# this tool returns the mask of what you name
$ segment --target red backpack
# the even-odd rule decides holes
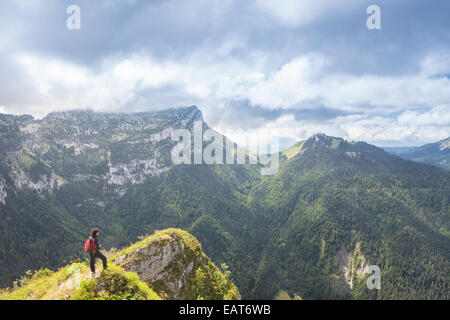
[[[96,250],[95,246],[95,242],[92,237],[88,237],[90,238],[86,239],[85,244],[85,252],[91,252],[91,251],[95,253]]]

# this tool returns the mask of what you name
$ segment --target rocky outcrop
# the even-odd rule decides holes
[[[137,160],[133,160],[128,163],[120,164],[115,166],[111,166],[109,173],[107,176],[107,180],[109,184],[119,185],[134,184],[138,184],[143,182],[146,178],[150,176],[159,175],[164,172],[170,168],[158,163],[157,158],[149,159]]]
[[[357,242],[353,251],[348,252],[343,248],[338,251],[336,255],[345,280],[350,288],[353,289],[353,280],[355,277],[359,279],[363,277],[368,271],[368,264],[366,259],[362,253],[361,254],[360,244],[361,243]]]
[[[107,203],[124,195],[130,186],[143,183],[147,178],[161,175],[171,168],[171,151],[176,142],[171,141],[172,130],[182,128],[191,130],[194,121],[203,119],[201,112],[196,106],[163,111],[131,114],[99,113],[88,111],[72,111],[51,113],[41,120],[28,116],[0,115],[0,173],[8,182],[7,187],[14,191],[29,188],[40,193],[56,191],[62,184],[83,183],[89,188],[96,184],[104,184],[104,191],[96,196],[98,203]],[[0,187],[0,202],[4,203],[5,193],[4,182]]]
[[[142,281],[146,283],[161,296],[170,299],[196,299],[200,298],[213,299],[236,299],[240,298],[238,291],[228,278],[222,273],[202,251],[200,243],[192,236],[186,232],[178,229],[168,229],[145,239],[115,255],[113,259],[114,263],[128,271],[136,273]]]
[[[29,272],[21,278],[19,285],[9,289],[0,290],[0,300],[139,300],[184,299],[190,300],[203,299],[241,299],[236,286],[229,280],[229,271],[221,272],[202,251],[200,243],[191,235],[185,231],[178,229],[167,229],[146,238],[120,251],[110,258],[109,268],[98,273],[93,280],[90,275],[90,269],[87,263],[76,263],[66,266],[55,272],[46,269],[42,269],[33,273]]]
[[[64,184],[64,180],[53,173],[53,172],[49,175],[44,174],[40,176],[38,181],[33,182],[24,171],[20,170],[16,170],[12,169],[10,175],[10,177],[14,183],[14,184],[17,189],[29,188],[35,190],[39,192],[47,191],[51,191],[55,188],[63,184]]]
[[[5,200],[7,196],[7,193],[5,189],[6,189],[5,182],[3,178],[0,178],[0,203],[5,204]]]

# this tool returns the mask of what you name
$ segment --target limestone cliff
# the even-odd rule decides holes
[[[113,256],[114,263],[128,271],[138,274],[139,278],[146,283],[159,294],[163,297],[169,299],[236,299],[240,298],[238,291],[228,278],[228,272],[222,273],[202,251],[200,243],[190,234],[179,229],[169,229],[150,236]]]

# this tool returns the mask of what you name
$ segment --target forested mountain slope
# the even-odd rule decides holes
[[[449,138],[433,143],[428,144],[408,150],[404,152],[398,153],[402,158],[416,161],[430,164],[441,167],[445,169],[450,170],[450,136]]]
[[[0,253],[3,284],[30,268],[62,265],[62,260],[78,256],[83,238],[93,225],[101,227],[105,246],[123,247],[140,235],[170,227],[187,229],[201,242],[206,254],[218,265],[226,263],[243,298],[271,299],[281,290],[305,299],[358,298],[400,299],[415,298],[449,299],[450,241],[450,172],[432,166],[405,160],[362,142],[353,143],[320,134],[298,143],[281,154],[280,170],[274,176],[260,176],[259,165],[171,165],[170,158],[171,143],[168,128],[192,128],[193,119],[202,119],[199,109],[193,107],[141,115],[115,115],[88,113],[64,113],[71,120],[60,120],[62,114],[52,115],[55,119],[32,120],[26,117],[9,118],[9,134],[0,136],[9,149],[2,153],[2,174],[7,195],[0,207],[2,235]],[[378,265],[382,271],[381,290],[368,290],[365,284],[368,265]],[[38,189],[30,182],[32,176],[38,182],[53,177],[53,188]],[[21,186],[12,171],[23,172],[29,181]],[[77,142],[76,147],[58,145],[59,138]],[[32,144],[37,134],[45,142]],[[80,146],[82,140],[84,144],[94,143],[97,147]],[[52,138],[46,138],[48,131],[54,132]],[[30,129],[30,122],[39,129]],[[47,123],[44,127],[34,124]]]
[[[131,114],[112,114],[77,111],[53,113],[40,120],[27,116],[0,115],[0,286],[5,284],[27,270],[41,266],[51,267],[60,265],[65,260],[80,255],[80,244],[93,226],[98,225],[104,228],[109,238],[105,240],[108,245],[124,244],[121,226],[108,223],[111,217],[105,214],[105,208],[123,195],[131,185],[142,183],[147,177],[159,175],[171,169],[170,151],[175,143],[171,141],[171,129],[192,128],[194,121],[202,121],[202,114],[195,106],[159,112]]]

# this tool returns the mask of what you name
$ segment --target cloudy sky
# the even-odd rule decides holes
[[[450,2],[446,0],[361,0],[345,1],[323,0],[109,0],[5,0],[0,2],[0,113],[26,114],[41,117],[52,111],[89,108],[98,111],[128,112],[158,110],[172,107],[198,105],[209,125],[222,132],[242,131],[248,132],[277,130],[287,143],[321,132],[353,140],[362,140],[381,145],[392,146],[415,145],[450,137]],[[368,6],[374,4],[381,8],[381,30],[369,30],[366,25]],[[81,8],[81,30],[70,30],[66,27],[67,9],[72,4]]]

